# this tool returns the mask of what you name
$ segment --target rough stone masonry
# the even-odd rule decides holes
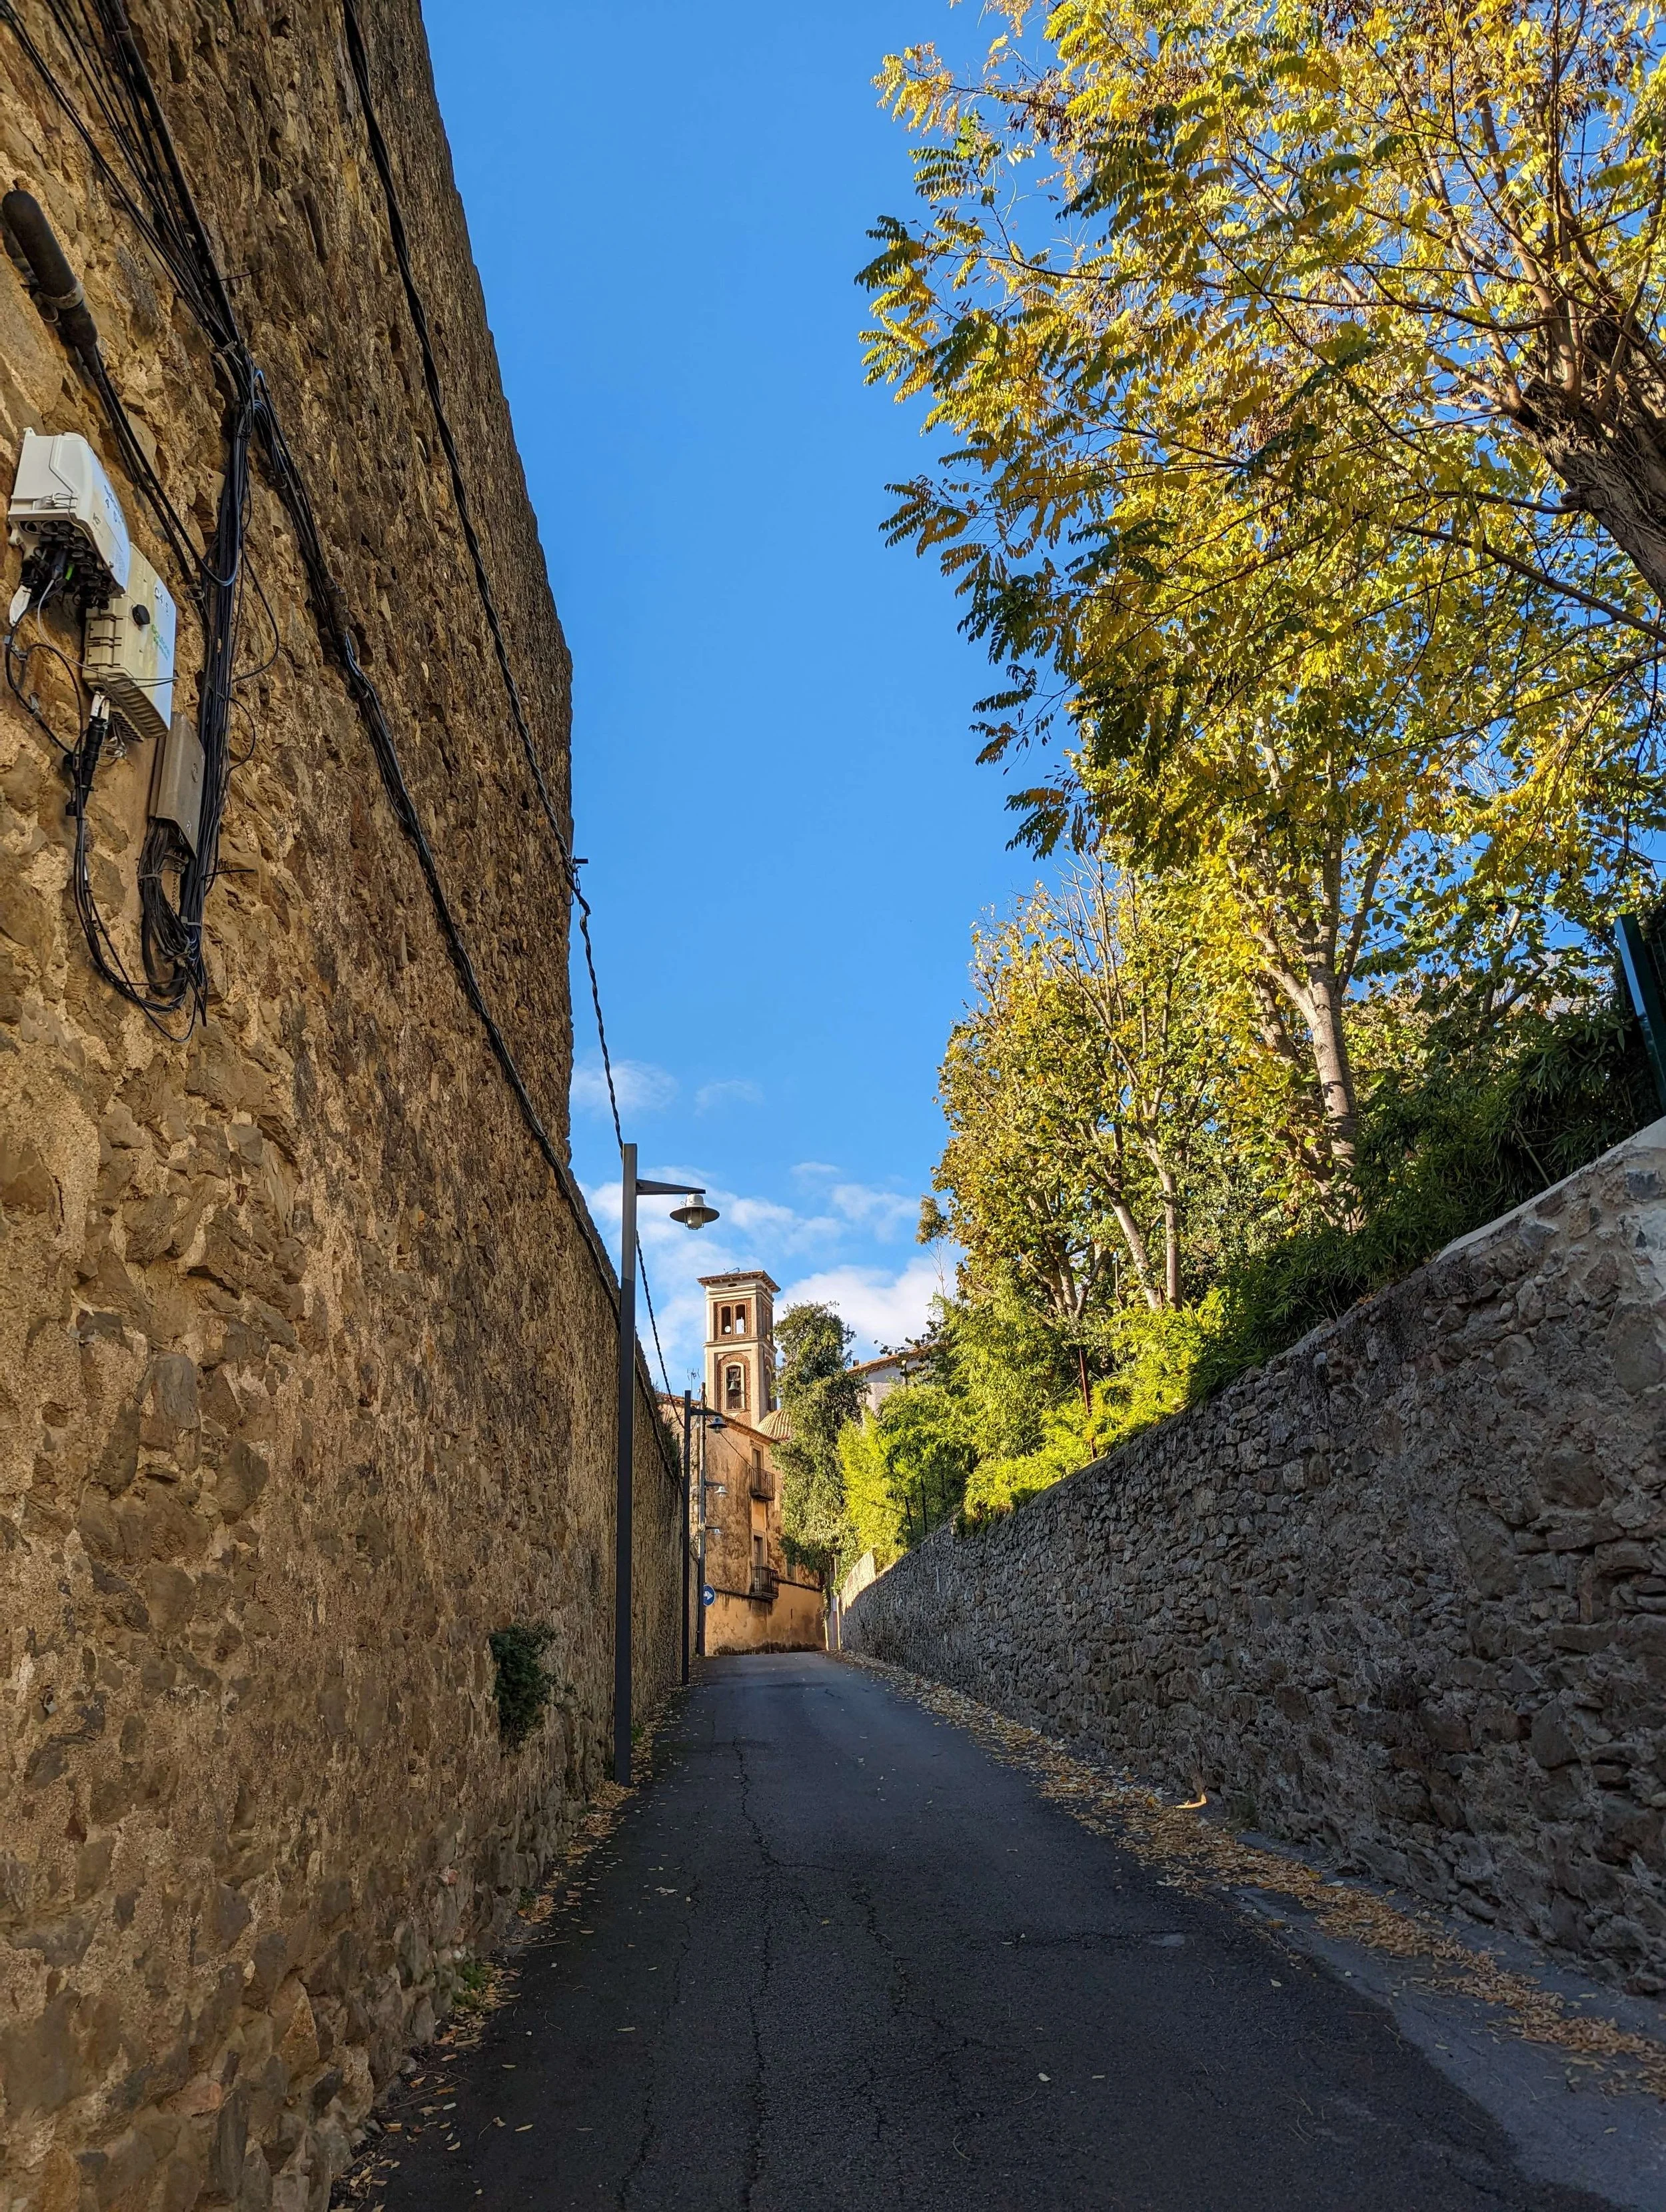
[[[861,1594],[845,1617],[846,1645],[933,1677],[1177,1789],[1206,1790],[1242,1820],[1335,1852],[1347,1863],[1492,1923],[1560,1945],[1653,1994],[1666,1972],[1666,1120],[1225,1390],[982,1529],[941,1529]]]
[[[189,1042],[170,1042],[94,978],[70,899],[65,787],[50,739],[13,695],[0,691],[0,2205],[7,2212],[180,2212],[198,2203],[319,2212],[378,2084],[446,2009],[465,1954],[486,1944],[605,1770],[611,1649],[613,1286],[578,1196],[539,1157],[464,998],[340,677],[324,661],[287,522],[256,470],[233,781],[207,934],[214,1001]],[[570,1053],[565,884],[517,747],[443,460],[333,0],[133,0],[134,28],[252,347],[274,390],[469,948],[544,1122],[563,1145]],[[546,775],[566,805],[569,677],[431,87],[416,0],[361,0],[369,61],[476,517]],[[207,345],[9,28],[0,24],[0,167],[40,200],[87,289],[111,373],[179,509],[205,535],[222,467],[222,399]],[[100,452],[139,544],[183,599],[88,389],[9,263],[0,259],[0,472],[8,485],[23,428],[80,432]],[[672,1676],[678,1630],[678,1496],[644,1388],[636,1457],[638,1684],[648,1698]],[[92,809],[94,887],[131,957],[149,758],[143,747],[101,772]],[[556,1698],[532,1740],[511,1752],[499,1738],[488,1636],[510,1623],[550,1626]],[[104,126],[46,0],[19,0],[20,18],[100,137]],[[56,663],[35,655],[25,678],[50,722],[75,707]],[[197,641],[182,613],[182,706],[191,711]],[[48,615],[40,635],[70,653],[75,629]]]

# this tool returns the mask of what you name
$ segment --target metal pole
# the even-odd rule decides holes
[[[635,1385],[634,1316],[635,1278],[637,1147],[632,1143],[622,1146],[622,1217],[619,1284],[617,1453],[615,1658],[614,1676],[614,1779],[628,1788],[631,1771],[633,1447]]]
[[[692,1530],[692,1505],[690,1483],[691,1395],[687,1389],[682,1395],[683,1420],[683,1505],[684,1521],[682,1552],[683,1571],[681,1679],[684,1685],[689,1681],[690,1671],[690,1589],[693,1559]]]
[[[1616,934],[1618,950],[1632,1000],[1642,1031],[1660,1103],[1666,1109],[1666,1025],[1653,957],[1635,915],[1626,914],[1618,917]]]
[[[702,1387],[698,1437],[699,1485],[700,1571],[702,1583],[696,1621],[696,1654],[703,1658],[707,1650],[707,1607],[704,1598],[704,1584],[707,1571],[707,1550],[708,1539],[705,1492],[707,1431]]]

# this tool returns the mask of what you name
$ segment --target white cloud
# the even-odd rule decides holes
[[[639,1208],[639,1237],[671,1381],[676,1389],[701,1370],[705,1336],[705,1299],[698,1278],[762,1267],[782,1280],[793,1265],[806,1270],[776,1301],[778,1312],[792,1303],[812,1300],[834,1304],[856,1333],[856,1357],[868,1357],[882,1345],[900,1343],[920,1334],[927,1323],[931,1297],[947,1287],[943,1261],[936,1253],[914,1257],[898,1269],[845,1256],[882,1241],[914,1217],[915,1201],[853,1183],[838,1187],[826,1209],[805,1213],[772,1199],[708,1188],[721,1218],[702,1232],[691,1233],[668,1218],[674,1199],[643,1199]],[[618,1182],[586,1185],[585,1195],[611,1254],[617,1258],[620,1210]],[[655,1157],[643,1161],[643,1172],[663,1180],[711,1182],[697,1168]],[[654,1364],[652,1336],[645,1304],[639,1304],[639,1334]]]
[[[855,1332],[857,1357],[869,1356],[882,1346],[897,1346],[922,1334],[929,1320],[931,1300],[949,1287],[938,1261],[921,1255],[897,1272],[853,1264],[836,1265],[793,1282],[778,1300],[778,1312],[796,1303],[818,1303],[832,1306]]]
[[[866,1228],[879,1241],[888,1242],[900,1233],[912,1233],[918,1221],[919,1199],[851,1182],[836,1184],[830,1194],[833,1205],[845,1219]]]
[[[744,1079],[732,1079],[709,1082],[701,1086],[696,1095],[696,1110],[702,1114],[727,1106],[763,1104],[764,1093],[757,1084]]]
[[[612,1064],[614,1084],[621,1115],[657,1112],[671,1104],[678,1094],[678,1082],[667,1071],[653,1064],[629,1060],[615,1060]],[[593,1055],[575,1066],[570,1090],[575,1108],[607,1119],[611,1114],[605,1073],[600,1058]]]

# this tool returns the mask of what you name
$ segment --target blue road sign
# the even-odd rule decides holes
[[[703,1585],[702,1591],[702,1602],[708,1607],[714,1602],[716,1593],[714,1589],[709,1585]]]

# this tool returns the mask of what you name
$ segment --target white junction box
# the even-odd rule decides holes
[[[172,597],[142,552],[131,548],[127,589],[114,593],[102,608],[88,611],[84,626],[83,672],[89,686],[102,690],[137,739],[165,737],[172,720],[177,611]]]
[[[149,820],[172,823],[194,854],[198,850],[204,775],[204,751],[194,727],[187,720],[175,720],[157,748],[149,808]]]
[[[8,514],[11,543],[31,553],[61,544],[68,547],[80,571],[74,582],[92,599],[128,588],[131,557],[131,542],[124,514],[108,478],[88,441],[74,433],[44,435],[26,429]]]

